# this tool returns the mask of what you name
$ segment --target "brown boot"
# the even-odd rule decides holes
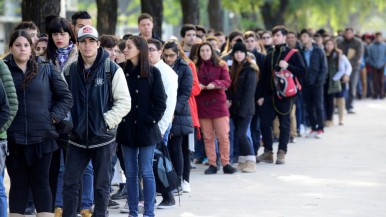
[[[62,217],[63,210],[61,209],[63,208],[57,207],[56,206],[54,213],[54,217]]]
[[[273,163],[273,152],[271,151],[267,151],[265,152],[256,158],[256,162],[258,162]]]
[[[338,107],[339,121],[339,125],[343,125],[343,119],[345,107],[345,100],[342,96],[342,98],[336,98],[336,103]]]
[[[285,155],[286,155],[284,151],[283,150],[279,150],[277,154],[277,157],[276,164],[285,164]]]
[[[242,172],[247,173],[251,173],[256,172],[256,162],[249,160],[247,160],[245,164],[246,165],[242,170]]]
[[[92,215],[91,210],[89,209],[84,209],[83,211],[82,209],[80,213],[82,217],[91,217]]]

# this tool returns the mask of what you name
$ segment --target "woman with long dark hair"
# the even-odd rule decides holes
[[[24,215],[28,198],[28,188],[30,187],[32,191],[33,199],[37,212],[37,216],[53,216],[52,209],[52,197],[49,184],[49,171],[52,154],[57,148],[56,138],[59,136],[54,125],[63,119],[69,111],[72,105],[72,98],[67,86],[56,67],[50,63],[41,63],[39,59],[35,59],[33,48],[32,39],[26,31],[18,30],[11,35],[9,46],[11,53],[10,59],[6,61],[12,75],[16,88],[19,104],[19,109],[13,122],[8,130],[9,156],[6,161],[6,163],[11,182],[9,208],[10,210],[10,216],[15,216]]]
[[[233,46],[232,53],[233,62],[230,70],[231,80],[231,85],[228,91],[229,100],[231,104],[230,109],[230,115],[233,121],[235,128],[235,135],[238,141],[240,152],[238,163],[238,168],[243,172],[256,172],[256,155],[255,157],[253,146],[247,137],[247,132],[253,116],[255,112],[255,101],[254,96],[256,89],[258,67],[248,55],[247,57],[247,49],[243,42],[238,42]]]
[[[144,202],[144,216],[154,217],[155,189],[155,180],[153,172],[153,157],[156,144],[162,142],[162,136],[157,123],[160,121],[166,108],[166,96],[160,72],[157,68],[150,65],[147,40],[140,36],[131,36],[126,42],[126,47],[124,51],[127,61],[124,71],[131,96],[131,104],[133,109],[124,117],[118,128],[116,142],[122,145],[122,150],[124,157],[127,182],[128,196],[129,216],[138,217],[139,190],[138,181],[138,174],[140,169],[143,180]]]

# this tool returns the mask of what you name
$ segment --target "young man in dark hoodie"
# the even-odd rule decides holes
[[[258,98],[257,102],[261,107],[261,131],[265,149],[263,154],[257,157],[257,162],[262,162],[273,163],[272,130],[273,121],[276,116],[278,116],[280,124],[280,133],[276,164],[284,164],[287,147],[290,137],[290,112],[294,103],[295,99],[286,97],[280,99],[276,94],[276,89],[273,83],[273,73],[282,69],[287,69],[292,72],[294,76],[299,78],[304,76],[306,73],[306,69],[302,58],[298,52],[295,52],[288,61],[284,61],[284,59],[291,49],[286,45],[286,35],[288,34],[288,30],[283,26],[277,26],[272,29],[274,48],[267,54],[258,87]]]

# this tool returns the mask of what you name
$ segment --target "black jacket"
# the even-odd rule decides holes
[[[131,101],[132,109],[123,119],[119,126],[116,140],[120,144],[135,147],[147,146],[156,144],[162,142],[162,136],[157,123],[160,121],[166,109],[166,96],[160,72],[156,67],[152,67],[152,71],[149,72],[149,78],[142,78],[140,75],[140,70],[138,66],[134,68],[129,60],[124,70],[131,97]]]
[[[29,82],[28,86],[24,91],[21,87],[23,80],[25,76],[22,70],[17,66],[12,57],[7,61],[5,61],[11,72],[14,81],[19,103],[18,111],[14,120],[8,130],[8,140],[18,144],[28,145],[55,139],[59,136],[53,123],[53,119],[57,122],[62,120],[66,115],[70,109],[73,103],[72,97],[67,85],[56,67],[51,62],[47,63],[43,63],[39,62],[37,76]],[[31,66],[28,66],[27,70],[31,70]]]
[[[4,86],[2,81],[0,78],[0,127],[1,129],[6,122],[7,122],[10,115],[10,109],[6,92],[4,88]]]
[[[258,66],[260,73],[263,71],[265,58],[266,58],[266,55],[263,54],[258,52],[257,49],[254,49],[252,52],[255,57],[257,66]],[[258,92],[260,83],[257,83],[256,90],[254,95],[255,99],[255,103],[258,99]]]
[[[310,61],[310,66],[306,66],[307,70],[307,74],[303,79],[303,84],[306,86],[319,86],[324,84],[326,80],[328,71],[327,64],[326,56],[323,50],[315,44],[313,44],[313,51],[311,52]],[[302,56],[304,59],[304,63],[306,63],[305,56],[305,49],[304,47],[301,51]]]
[[[74,67],[74,62],[70,67],[70,76],[66,79],[68,79],[69,88],[74,97],[74,105],[71,111],[74,126],[71,132],[69,144],[84,148],[94,148],[109,144],[115,140],[116,133],[116,129],[108,129],[107,125],[104,118],[104,113],[112,109],[113,103],[108,101],[110,92],[107,84],[108,79],[105,70],[104,61],[110,55],[100,47],[95,61],[93,65],[91,66],[89,75],[86,78],[84,71],[84,63],[81,55],[78,56],[77,68]],[[113,77],[119,66],[111,61],[110,68],[112,77]]]
[[[255,101],[254,96],[256,88],[257,82],[257,77],[256,66],[254,69],[248,61],[246,61],[238,77],[237,86],[234,90],[232,86],[229,90],[228,88],[228,93],[229,99],[232,103],[230,109],[230,113],[232,118],[240,117],[243,118],[254,115],[255,111]]]
[[[286,44],[276,45],[272,51],[268,53],[264,62],[264,66],[262,70],[261,70],[259,82],[257,98],[261,98],[267,96],[273,96],[275,89],[273,78],[273,74],[275,69],[280,70],[278,65],[281,59],[282,61],[290,50]],[[301,78],[306,75],[307,72],[302,56],[297,52],[289,59],[288,64],[289,64],[287,69],[293,73],[297,78]]]
[[[174,113],[174,117],[170,134],[177,136],[186,135],[194,132],[193,124],[191,116],[190,107],[188,101],[191,94],[192,87],[193,83],[193,77],[192,72],[189,66],[185,61],[180,58],[178,58],[172,67],[178,76],[178,84],[177,97],[176,108]]]

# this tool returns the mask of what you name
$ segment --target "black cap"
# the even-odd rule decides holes
[[[232,56],[236,51],[240,51],[243,52],[247,54],[247,49],[245,45],[242,41],[241,39],[238,39],[236,43],[234,45],[232,49]]]

